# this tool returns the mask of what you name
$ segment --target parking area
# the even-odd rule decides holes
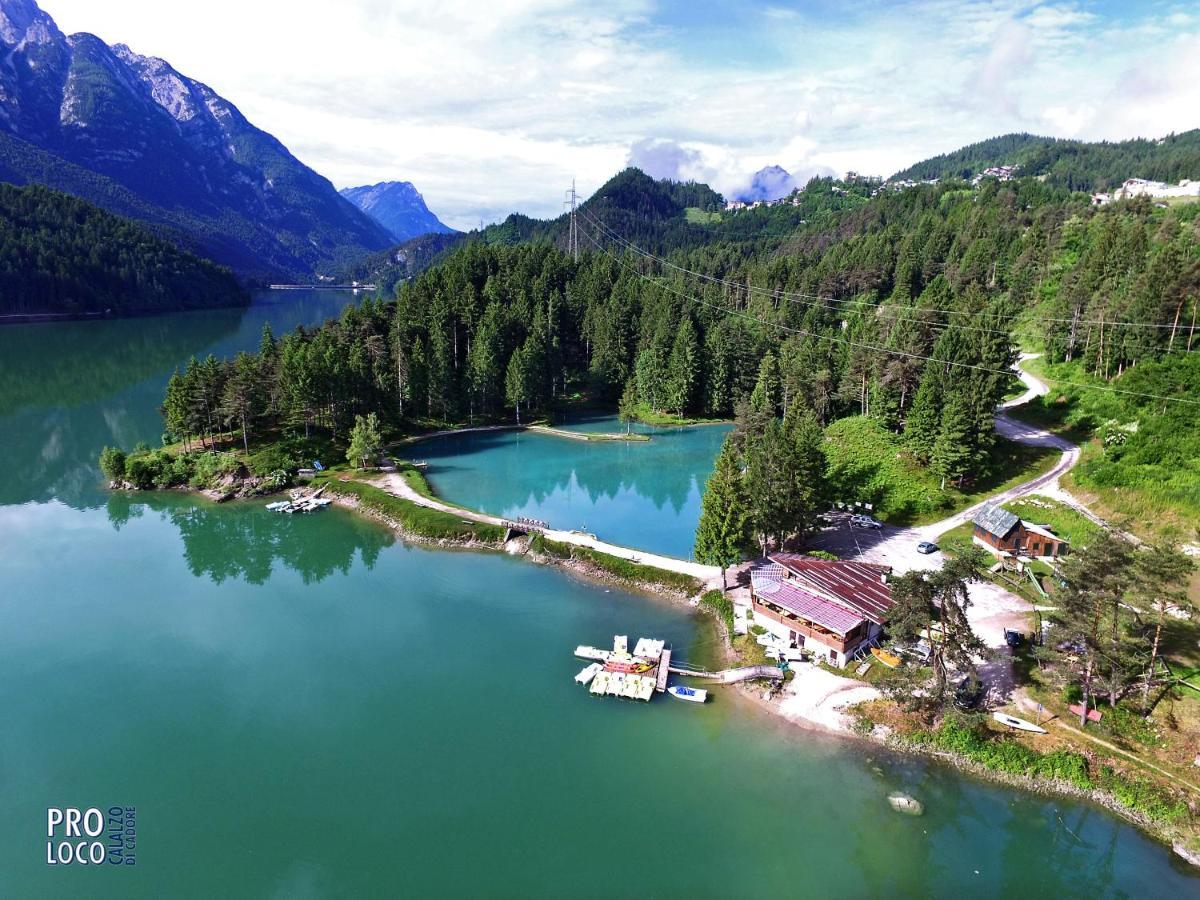
[[[898,528],[884,524],[878,529],[851,525],[851,513],[835,512],[826,516],[830,523],[809,541],[809,549],[831,552],[842,559],[856,560],[890,566],[896,576],[915,570],[933,570],[941,567],[943,559],[941,551],[926,555],[916,549],[921,542],[935,540],[941,526]],[[972,604],[967,613],[974,631],[989,648],[1006,648],[1004,633],[1006,628],[1022,631],[1028,631],[1031,605],[1022,598],[990,582],[983,582],[970,585],[969,594]]]

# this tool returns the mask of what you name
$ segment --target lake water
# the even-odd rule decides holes
[[[585,442],[529,432],[490,431],[441,436],[412,446],[412,456],[428,461],[427,477],[437,493],[453,503],[508,518],[523,516],[547,521],[553,528],[590,531],[605,541],[681,558],[691,558],[702,492],[729,426],[707,426],[691,428],[637,428],[651,437],[649,442]],[[616,431],[624,429],[615,417],[593,417],[560,427],[588,431]]]
[[[330,294],[289,296],[242,311],[0,329],[0,446],[6,461],[0,489],[0,897],[596,896],[629,893],[653,897],[870,896],[1195,897],[1200,882],[1167,851],[1095,807],[998,789],[919,760],[902,759],[777,723],[724,692],[702,709],[661,698],[648,706],[594,699],[573,683],[575,644],[607,642],[615,632],[663,637],[697,663],[710,657],[709,631],[684,610],[502,556],[407,548],[382,529],[337,508],[304,518],[273,515],[256,503],[220,507],[181,495],[108,496],[99,486],[93,458],[103,443],[154,442],[161,428],[154,410],[169,370],[192,354],[254,347],[264,319],[277,326],[324,319],[346,299]],[[136,805],[138,845],[136,867],[46,866],[46,807]],[[615,481],[646,499],[638,512],[675,530],[692,489],[647,487],[656,470],[625,463]],[[640,447],[557,442],[552,445],[597,498],[612,493],[613,478],[592,475]],[[928,806],[921,819],[891,813],[884,798],[894,789],[908,790]]]

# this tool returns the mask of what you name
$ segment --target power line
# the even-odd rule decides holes
[[[801,290],[776,290],[768,288],[757,288],[735,281],[685,268],[633,244],[588,214],[587,210],[580,210],[587,220],[638,255],[687,275],[692,275],[703,280],[774,299],[778,298],[790,302],[802,302],[806,299],[816,301],[820,304],[857,304],[858,300],[841,300],[832,297],[806,293]],[[1065,319],[1040,316],[1041,321],[1072,325],[1099,325],[1105,328],[1149,328],[1168,329],[1176,326],[1149,322],[1107,322],[1103,319]],[[878,306],[879,310],[918,312],[939,312],[951,316],[962,311],[930,306]],[[1013,320],[1021,318],[1021,314],[1012,317],[1002,313],[989,313],[993,318]],[[932,325],[919,319],[900,319]],[[967,328],[963,325],[956,325],[952,328]],[[810,302],[805,306],[815,306]]]
[[[579,256],[578,227],[577,218],[577,196],[574,177],[570,188],[566,193],[566,199],[563,205],[569,205],[570,213],[569,223],[568,252],[578,264]]]
[[[629,267],[627,263],[602,245],[598,240],[585,232],[585,236],[602,252],[622,267],[673,295],[732,316],[811,338],[937,364],[1009,377],[1014,375],[1013,369],[1005,370],[968,363],[934,358],[902,350],[892,349],[839,337],[812,332],[763,319],[682,293],[664,284],[653,282],[648,276]],[[1154,400],[1200,406],[1200,400],[1165,396],[1127,390],[1106,385],[1095,385],[1048,377],[1044,380],[1057,384],[1084,389],[1091,389]]]

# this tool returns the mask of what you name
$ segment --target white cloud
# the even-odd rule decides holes
[[[732,192],[761,167],[778,163],[798,178],[850,169],[887,175],[918,159],[1013,129],[1092,137],[1155,135],[1196,127],[1200,20],[1184,7],[1155,16],[1133,7],[1104,15],[1072,3],[1029,0],[916,0],[895,4],[841,6],[822,16],[802,5],[763,4],[760,15],[729,19],[727,39],[713,39],[699,6],[684,25],[652,0],[488,0],[443,0],[437,4],[388,0],[209,0],[202,10],[173,11],[158,0],[44,0],[65,31],[86,30],[169,60],[180,70],[209,84],[339,186],[396,178],[415,181],[433,209],[455,226],[469,227],[516,210],[544,216],[559,212],[562,190],[574,176],[582,193],[595,189],[632,157]]]

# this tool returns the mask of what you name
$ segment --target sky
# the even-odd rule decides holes
[[[1091,140],[1159,136],[1200,126],[1200,6],[1173,2],[1028,2],[1024,0],[937,0],[802,2],[595,0],[217,0],[181,5],[155,0],[40,0],[64,32],[86,31],[168,61],[184,74],[205,82],[339,188],[388,180],[412,180],[436,214],[453,227],[470,228],[517,211],[536,216],[557,215],[573,178],[584,197],[629,163],[657,176],[705,181],[729,197],[738,194],[762,166],[781,165],[801,183],[814,175],[856,171],[887,176],[918,160],[1014,130]]]

